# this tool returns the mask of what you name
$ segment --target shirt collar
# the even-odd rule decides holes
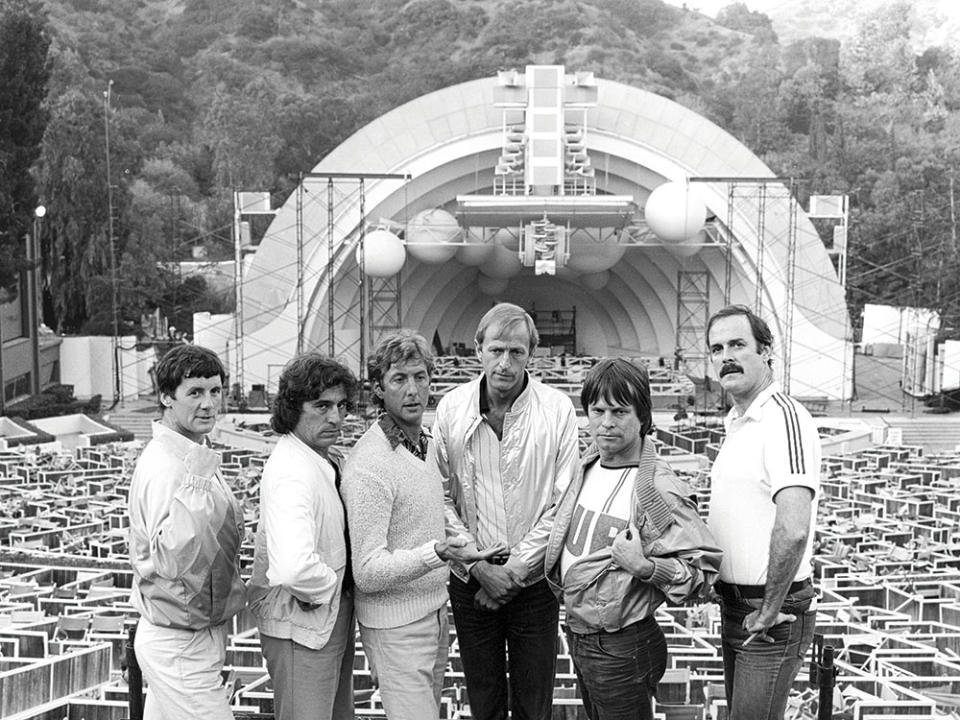
[[[378,424],[394,451],[401,445],[421,460],[425,460],[430,436],[421,425],[416,443],[408,436],[389,413],[384,412],[378,420]]]
[[[748,407],[746,411],[741,415],[735,406],[731,408],[727,416],[728,424],[741,419],[761,420],[762,416],[762,408],[769,398],[778,391],[776,383],[772,380],[765,388],[761,390]]]

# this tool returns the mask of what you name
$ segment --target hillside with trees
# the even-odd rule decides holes
[[[298,177],[358,128],[392,108],[431,90],[531,63],[559,63],[659,93],[700,112],[740,139],[780,175],[800,178],[802,195],[848,193],[852,204],[848,293],[854,319],[865,301],[938,308],[952,328],[960,328],[960,299],[954,169],[960,157],[960,53],[947,46],[914,49],[910,3],[890,3],[868,15],[850,40],[812,37],[781,43],[769,18],[734,3],[715,19],[656,0],[184,0],[0,0],[0,284],[11,285],[13,263],[39,197],[49,210],[42,238],[48,321],[62,332],[110,332],[110,245],[118,271],[122,330],[137,330],[140,316],[157,308],[186,328],[193,310],[230,311],[233,297],[157,265],[201,254],[209,259],[231,258],[231,193],[234,188],[270,190],[277,205],[295,189]],[[22,37],[26,26],[36,39],[14,47],[3,39]],[[105,144],[110,139],[109,195]]]

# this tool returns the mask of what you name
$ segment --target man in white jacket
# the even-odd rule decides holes
[[[257,619],[263,653],[274,688],[275,717],[279,720],[350,720],[354,719],[352,676],[355,636],[352,586],[345,514],[339,493],[338,458],[332,448],[340,435],[341,425],[357,391],[357,380],[348,368],[316,353],[306,353],[291,360],[281,375],[270,424],[281,436],[263,470],[260,492],[260,522],[256,538],[254,566],[250,586],[250,607]]]
[[[579,470],[578,426],[573,404],[565,394],[532,378],[526,368],[540,340],[532,317],[517,305],[501,302],[488,311],[479,322],[474,341],[484,374],[448,392],[438,404],[434,432],[439,466],[445,482],[449,528],[474,543],[482,551],[502,543],[509,551],[506,562],[453,563],[449,591],[473,719],[504,720],[510,715],[515,720],[549,720],[552,712],[552,696],[557,649],[559,603],[544,578],[544,560],[558,500]]]

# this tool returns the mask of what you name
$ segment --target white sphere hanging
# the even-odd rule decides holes
[[[589,237],[576,236],[570,244],[570,256],[566,263],[569,268],[579,273],[597,273],[614,267],[623,257],[626,251],[626,246],[619,243],[618,238],[612,235],[599,242]]]
[[[408,223],[406,232],[407,250],[414,258],[424,263],[437,264],[449,261],[456,254],[458,247],[456,243],[460,236],[461,229],[455,217],[441,208],[433,208],[418,212]]]
[[[645,216],[647,224],[653,233],[665,243],[681,243],[695,236],[702,228],[706,220],[707,210],[704,202],[698,193],[686,183],[666,182],[655,188],[648,198],[645,207]]]
[[[496,245],[490,256],[480,267],[482,272],[486,275],[493,278],[509,278],[519,274],[523,266],[516,252],[512,251],[501,245]]]
[[[493,236],[494,243],[507,249],[513,251],[519,250],[519,235],[520,231],[518,227],[505,227],[497,230]]]
[[[586,288],[590,290],[597,291],[603,289],[609,281],[610,277],[610,273],[607,269],[598,272],[582,274],[579,278],[580,283]]]
[[[459,247],[456,254],[456,258],[462,263],[469,266],[478,266],[485,262],[490,256],[494,249],[494,242],[490,239],[485,238],[483,228],[476,229],[470,228],[464,234],[464,244]]]
[[[477,278],[478,289],[487,296],[497,296],[506,290],[509,284],[509,279],[505,278],[496,278],[490,277],[480,272]]]
[[[363,265],[365,274],[372,277],[391,277],[397,274],[405,262],[406,254],[402,241],[392,232],[382,229],[376,229],[366,234],[363,245]],[[360,263],[360,244],[358,243],[356,257],[358,264]]]

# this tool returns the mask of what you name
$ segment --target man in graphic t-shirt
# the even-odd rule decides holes
[[[566,606],[567,637],[586,711],[590,718],[653,718],[650,700],[666,668],[667,644],[653,613],[668,598],[674,603],[684,602],[708,587],[720,564],[720,552],[699,515],[691,491],[655,453],[649,434],[652,424],[649,380],[646,371],[621,358],[600,361],[585,377],[580,403],[587,410],[590,432],[595,445],[582,460],[582,472],[561,497],[547,549],[545,564],[548,581]]]

